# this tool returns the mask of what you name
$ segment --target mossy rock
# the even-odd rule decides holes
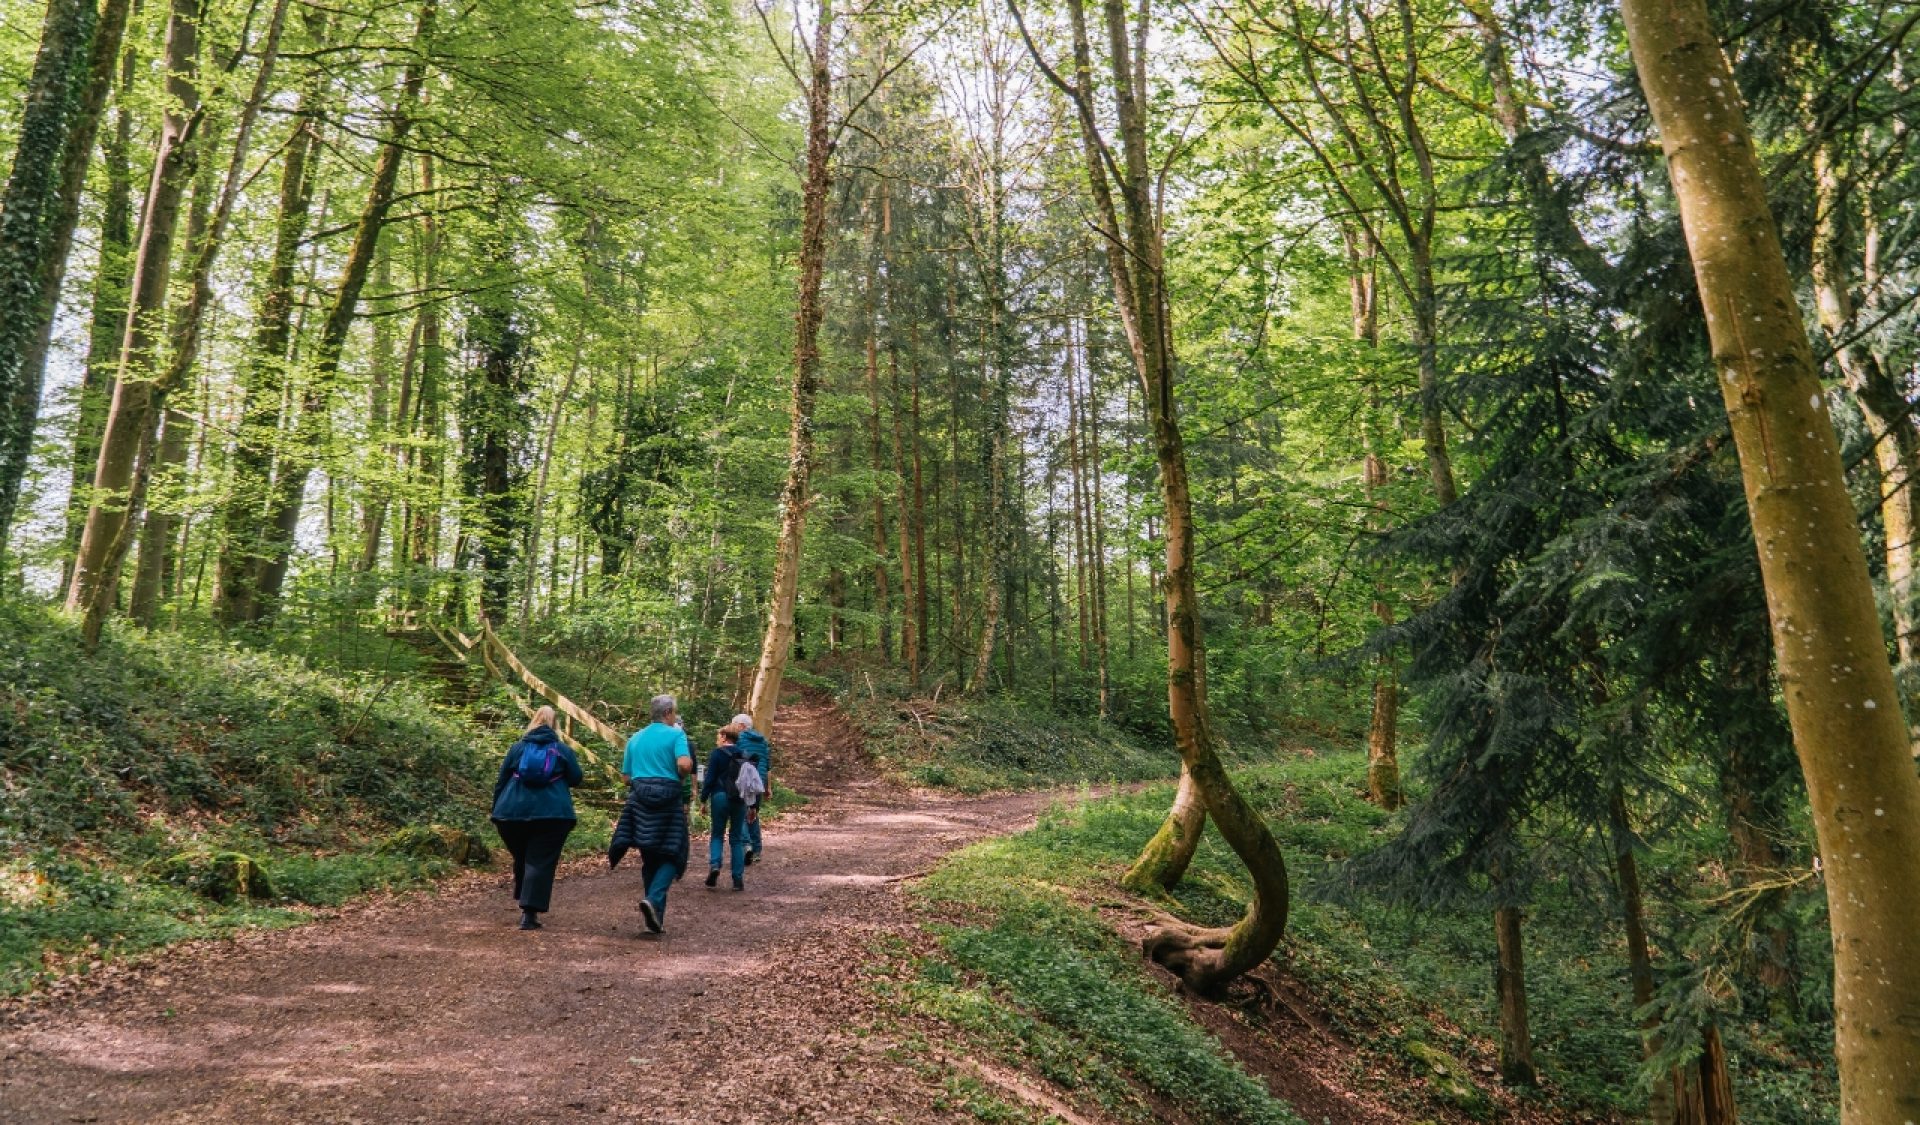
[[[378,847],[381,852],[411,856],[426,859],[444,859],[462,865],[480,866],[488,862],[490,855],[487,845],[475,834],[456,827],[437,824],[407,826],[389,835]]]
[[[258,860],[244,853],[231,851],[189,851],[176,854],[158,863],[154,874],[163,880],[185,888],[212,900],[223,903],[242,898],[260,900],[276,898],[276,892],[268,872]]]
[[[1402,1044],[1402,1051],[1427,1078],[1430,1088],[1444,1101],[1478,1117],[1485,1117],[1493,1107],[1487,1096],[1472,1079],[1466,1065],[1446,1051],[1420,1040],[1409,1040]]]

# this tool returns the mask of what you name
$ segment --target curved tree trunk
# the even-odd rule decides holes
[[[1230,928],[1208,931],[1177,925],[1158,928],[1143,941],[1144,951],[1198,991],[1213,991],[1267,959],[1284,933],[1290,894],[1284,858],[1265,823],[1233,786],[1214,747],[1205,689],[1205,653],[1195,567],[1192,508],[1186,458],[1174,394],[1176,371],[1165,284],[1163,242],[1151,186],[1144,93],[1146,23],[1144,9],[1136,41],[1128,33],[1125,0],[1104,0],[1113,103],[1120,128],[1121,156],[1118,183],[1124,218],[1107,186],[1094,103],[1084,0],[1069,0],[1075,74],[1071,84],[1047,67],[1047,76],[1077,105],[1097,213],[1117,237],[1108,241],[1108,264],[1139,374],[1161,480],[1166,519],[1166,581],[1169,715],[1184,768],[1182,788],[1193,791],[1251,877],[1254,895],[1244,916]],[[1170,817],[1135,867],[1164,873],[1185,866],[1200,835]],[[1029,38],[1028,48],[1038,62],[1040,53]]]
[[[1838,448],[1738,92],[1702,0],[1622,0],[1631,49],[1666,153],[1742,471],[1768,601],[1778,672],[1805,779],[1828,887],[1835,965],[1836,1048],[1845,1125],[1892,1125],[1920,1119],[1920,898],[1920,793]]]

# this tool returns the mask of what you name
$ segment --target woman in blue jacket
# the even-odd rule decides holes
[[[492,820],[513,860],[513,896],[523,910],[518,928],[531,931],[542,927],[537,915],[548,911],[557,866],[564,843],[577,821],[570,788],[582,784],[583,773],[575,755],[553,729],[555,714],[551,707],[542,707],[534,714],[524,736],[509,749],[501,765],[494,791]]]
[[[717,886],[724,843],[731,844],[731,884],[735,891],[744,890],[746,835],[745,823],[747,808],[732,787],[741,763],[747,760],[738,745],[741,729],[736,723],[720,728],[704,774],[700,797],[708,803],[711,817],[710,868],[706,883],[709,888]]]

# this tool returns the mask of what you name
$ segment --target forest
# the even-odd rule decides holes
[[[0,0],[0,879],[0,1041],[2,1118],[62,1121],[91,1087],[107,1120],[334,1120],[413,1105],[429,1120],[473,1120],[484,1103],[408,1087],[400,1065],[282,1101],[261,1059],[130,1085],[60,1043],[112,1043],[114,987],[164,1007],[201,956],[274,979],[261,947],[189,942],[299,926],[277,942],[377,943],[383,901],[478,965],[526,957],[444,907],[489,868],[486,784],[535,703],[553,701],[589,769],[572,857],[605,849],[623,743],[669,691],[700,754],[734,711],[774,737],[767,887],[807,886],[806,930],[716,898],[681,906],[692,936],[805,966],[755,1002],[791,1043],[756,1063],[771,1100],[734,1104],[722,1087],[645,1110],[555,1075],[514,1092],[654,1120],[1801,1122],[1920,1122],[1920,768],[1920,4],[1878,0],[569,0]],[[182,1003],[173,1042],[215,1055],[212,1016]],[[613,884],[563,867],[554,918]],[[374,986],[465,998],[481,984],[424,976]],[[436,1032],[381,1009],[381,1039],[443,1043]],[[851,1076],[830,1090],[800,1081],[818,1053]],[[857,861],[829,848],[832,826],[872,833]]]

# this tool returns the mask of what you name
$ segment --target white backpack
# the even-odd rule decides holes
[[[749,806],[755,805],[766,792],[764,779],[751,761],[741,761],[734,787],[742,801]]]

